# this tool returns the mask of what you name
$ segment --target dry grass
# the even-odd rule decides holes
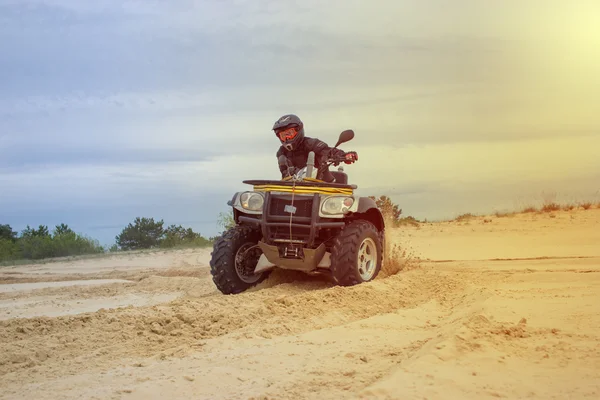
[[[571,211],[580,208],[586,210],[594,208],[600,208],[600,201],[579,201],[571,196],[567,201],[561,201],[557,200],[558,197],[556,192],[541,192],[542,205],[537,206],[533,204],[538,202],[533,202],[529,199],[522,199],[515,206],[513,211],[508,210],[502,211],[496,211],[492,213],[498,218],[514,217],[521,214],[548,214],[553,218],[557,216],[553,212],[566,211]],[[419,228],[421,224],[444,222],[462,222],[468,224],[471,220],[479,217],[482,218],[490,215],[486,213],[482,214],[476,214],[468,212],[449,219],[419,220],[411,216],[401,218],[397,221],[393,221],[387,216],[383,216],[387,227],[411,226]]]
[[[562,207],[558,204],[553,202],[549,202],[551,203],[544,204],[541,209],[542,212],[548,212],[557,211],[561,210]]]
[[[471,219],[476,217],[474,214],[470,213],[464,213],[466,214],[462,214],[457,217],[456,217],[455,221],[461,222],[462,221],[467,221]]]
[[[384,251],[384,260],[379,277],[383,278],[395,275],[404,270],[412,269],[418,266],[421,260],[406,249],[397,244],[391,245],[389,240],[386,239],[386,243]]]
[[[407,216],[409,217],[400,218],[396,224],[396,226],[411,226],[420,227],[421,222],[411,216]]]
[[[392,230],[386,229],[385,235],[384,260],[379,276],[381,278],[383,278],[395,275],[404,270],[413,268],[419,265],[420,259],[412,254],[407,247],[401,246],[395,243],[395,239],[392,235]],[[386,226],[394,226],[392,219],[390,215],[384,215],[384,222]]]
[[[493,215],[498,218],[513,217],[520,214],[536,213],[541,214],[548,214],[551,218],[555,218],[556,216],[555,212],[564,211],[570,211],[578,209],[588,210],[594,208],[600,208],[600,202],[597,203],[589,201],[583,202],[579,202],[575,201],[562,203],[555,200],[555,196],[551,194],[545,194],[542,206],[538,208],[530,204],[519,211],[496,211]],[[472,213],[464,213],[453,219],[447,220],[451,222],[465,222],[478,216]],[[484,217],[488,214],[480,215],[480,217]]]
[[[494,215],[499,218],[506,217],[512,217],[518,214],[515,212],[495,212],[495,214]]]

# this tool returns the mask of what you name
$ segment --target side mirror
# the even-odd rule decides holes
[[[336,148],[341,144],[349,141],[353,139],[355,134],[353,130],[344,130],[340,135],[338,141],[334,147]]]

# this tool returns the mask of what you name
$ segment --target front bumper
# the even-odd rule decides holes
[[[284,248],[273,245],[269,245],[260,240],[259,245],[263,252],[263,254],[271,264],[280,268],[307,272],[316,270],[319,267],[328,268],[328,258],[325,258],[326,252],[325,244],[322,244],[315,249],[301,248],[295,247],[299,250],[299,254],[295,254],[291,255],[287,254],[287,248]]]

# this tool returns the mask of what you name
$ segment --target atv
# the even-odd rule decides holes
[[[337,171],[328,171],[331,165],[338,166],[344,159],[329,158],[319,167],[315,178],[314,152],[308,154],[307,165],[288,178],[280,180],[247,180],[242,183],[254,186],[252,191],[236,192],[228,203],[233,209],[234,225],[215,240],[210,262],[211,273],[214,283],[223,294],[238,294],[264,281],[274,268],[300,271],[310,274],[326,274],[339,286],[350,286],[374,280],[380,272],[384,256],[384,219],[374,200],[353,195],[357,185],[348,185],[348,177],[341,166]],[[335,147],[354,138],[353,130],[346,130],[341,133]],[[321,179],[328,173],[335,177],[335,183],[327,183]]]

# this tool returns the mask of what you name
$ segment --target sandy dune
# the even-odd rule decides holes
[[[0,268],[0,399],[484,399],[488,398],[533,399],[600,399],[600,208],[502,217],[479,217],[464,221],[436,223],[394,230],[389,237],[413,257],[398,274],[351,288],[334,287],[322,279],[289,273],[277,273],[255,290],[236,296],[223,296],[213,288],[207,266],[210,250],[145,253],[72,262]]]

